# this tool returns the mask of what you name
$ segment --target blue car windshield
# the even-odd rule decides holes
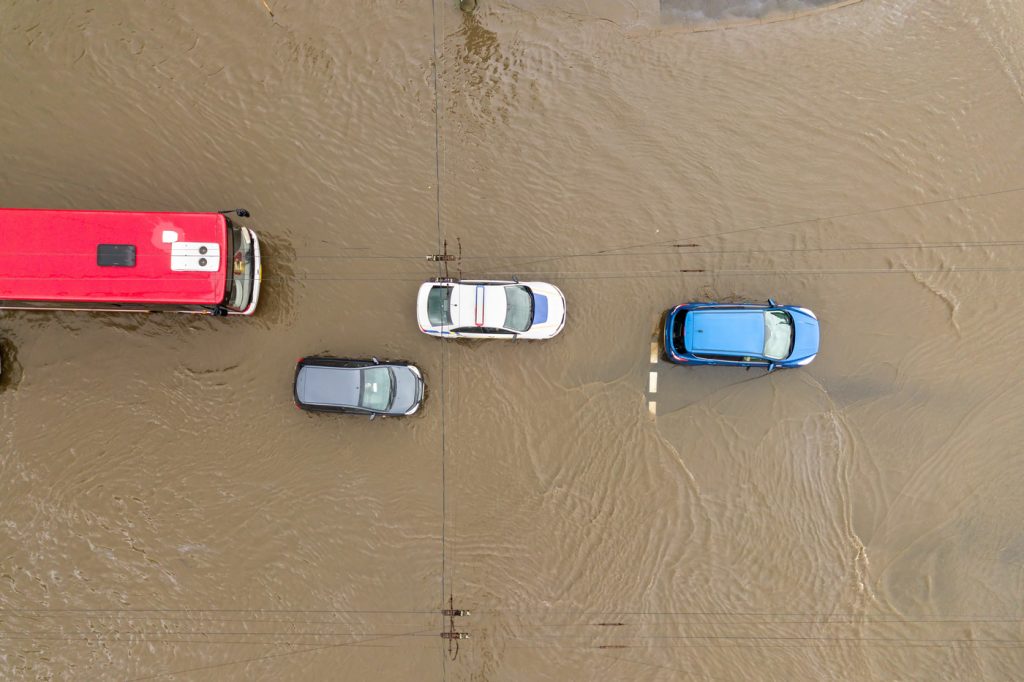
[[[764,312],[765,337],[764,354],[768,359],[781,360],[789,356],[793,339],[793,321],[787,312],[774,310]]]

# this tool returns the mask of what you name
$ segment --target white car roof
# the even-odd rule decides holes
[[[500,328],[504,326],[507,310],[505,291],[505,283],[486,284],[480,283],[459,283],[454,285],[451,297],[450,311],[453,328],[473,327]]]

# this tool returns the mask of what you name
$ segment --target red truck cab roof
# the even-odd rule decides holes
[[[205,305],[216,305],[224,301],[228,275],[229,244],[227,219],[220,213],[172,213],[23,209],[0,209],[0,300]]]

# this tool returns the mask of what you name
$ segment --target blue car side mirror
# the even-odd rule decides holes
[[[768,302],[771,307],[775,307],[778,305],[777,304],[773,298],[769,298],[768,301]]]

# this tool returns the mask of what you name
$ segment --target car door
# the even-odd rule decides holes
[[[722,365],[745,366],[745,357],[720,354],[704,353],[693,353],[694,357],[716,364]]]
[[[512,332],[500,329],[484,327],[477,327],[463,327],[452,330],[459,337],[475,339],[491,339],[495,338],[502,339],[508,339],[514,336]]]

